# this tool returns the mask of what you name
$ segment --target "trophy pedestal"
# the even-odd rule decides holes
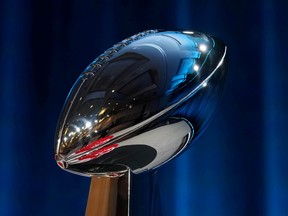
[[[93,176],[91,179],[89,194],[87,203],[85,216],[129,216],[130,190],[130,170],[127,170],[126,172],[120,175],[114,176]]]

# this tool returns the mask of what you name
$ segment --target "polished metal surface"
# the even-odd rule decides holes
[[[103,175],[108,176],[116,176],[125,173],[128,167],[134,174],[154,169],[177,156],[199,136],[213,115],[220,100],[225,78],[225,65],[226,47],[218,38],[197,32],[185,31],[167,31],[149,30],[135,35],[122,41],[106,51],[87,67],[78,79],[69,94],[59,119],[55,143],[55,159],[61,168],[74,173],[87,176]]]

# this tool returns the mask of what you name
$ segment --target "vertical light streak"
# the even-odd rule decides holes
[[[286,215],[288,210],[286,206],[288,197],[287,192],[287,183],[285,183],[283,175],[287,175],[287,165],[283,162],[288,161],[284,159],[283,151],[284,147],[287,148],[287,143],[285,145],[285,138],[287,140],[287,136],[282,127],[287,124],[287,118],[284,114],[285,104],[285,96],[287,100],[287,95],[284,95],[283,91],[280,87],[283,80],[281,69],[282,69],[277,58],[277,48],[279,45],[279,41],[276,36],[277,32],[275,26],[276,25],[275,6],[271,0],[266,0],[263,4],[262,18],[263,24],[263,91],[264,130],[265,150],[264,160],[265,166],[266,208],[267,216]]]
[[[17,162],[17,154],[20,154],[16,145],[19,141],[19,139],[27,139],[19,136],[23,136],[23,132],[18,130],[25,120],[21,114],[25,113],[25,95],[26,90],[23,87],[25,80],[25,72],[29,64],[27,46],[27,36],[29,31],[27,21],[29,21],[26,10],[30,1],[11,0],[2,2],[0,12],[1,16],[0,29],[1,38],[0,43],[0,68],[1,74],[0,97],[1,104],[0,109],[0,129],[1,136],[0,152],[1,150],[0,165],[1,175],[0,182],[1,186],[0,203],[1,215],[17,215],[17,213],[21,208],[17,202],[17,187],[19,190],[17,175],[19,179],[19,174],[16,169],[19,164]]]

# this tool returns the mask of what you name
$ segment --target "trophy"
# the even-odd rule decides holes
[[[214,114],[222,94],[225,80],[225,68],[226,46],[222,41],[213,36],[193,31],[174,31],[148,30],[132,36],[114,45],[93,61],[82,73],[72,88],[67,98],[58,122],[55,143],[55,159],[60,168],[72,173],[84,176],[91,177],[91,182],[86,211],[86,216],[123,216],[131,215],[131,188],[132,176],[153,170],[171,160],[183,152],[202,133]]]

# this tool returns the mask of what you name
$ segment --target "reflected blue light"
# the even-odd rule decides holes
[[[190,200],[191,200],[191,191],[188,191],[186,186],[190,184],[189,180],[189,171],[183,171],[183,167],[187,167],[187,164],[190,164],[190,158],[186,155],[181,155],[181,160],[178,160],[176,166],[175,183],[174,187],[175,187],[175,215],[194,215],[192,211]],[[179,0],[176,5],[177,7],[177,17],[176,15],[177,22],[177,26],[181,28],[187,28],[192,26],[191,20],[190,2],[192,1],[186,0]],[[195,63],[195,59],[185,59],[187,62],[183,61],[180,70],[182,74],[186,74],[190,72],[192,68]],[[198,51],[198,55],[189,58],[200,58],[200,54]],[[178,84],[176,81],[175,85],[177,85],[182,81],[178,80]],[[191,34],[193,32],[187,32],[187,34]]]
[[[182,62],[182,63],[178,72],[175,76],[173,76],[170,88],[167,90],[166,94],[168,94],[170,93],[178,87],[178,85],[185,81],[187,79],[187,75],[192,73],[192,66],[195,62],[195,60],[193,59],[184,59]]]

